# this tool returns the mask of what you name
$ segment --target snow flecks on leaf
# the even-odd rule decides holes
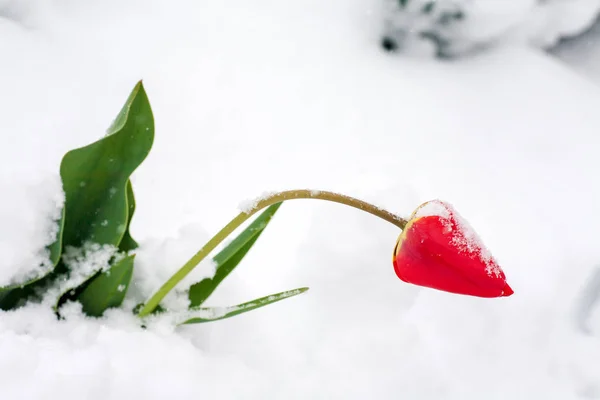
[[[124,255],[118,253],[117,247],[110,245],[101,245],[93,243],[86,243],[81,248],[66,247],[62,259],[63,263],[68,267],[69,273],[61,275],[51,283],[51,287],[45,288],[43,298],[44,303],[54,306],[62,295],[70,290],[78,287],[99,271],[107,272],[110,267],[110,263],[120,260]]]
[[[188,310],[168,313],[164,316],[177,325],[184,324],[193,324],[214,321],[228,318],[260,308],[303,293],[307,291],[308,287],[303,287],[266,296],[244,303],[233,306],[225,307],[193,307]]]

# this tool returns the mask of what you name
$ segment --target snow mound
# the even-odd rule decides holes
[[[0,233],[0,286],[4,286],[21,283],[33,278],[44,275],[53,266],[49,258],[50,254],[46,247],[54,242],[58,229],[57,221],[61,215],[64,202],[64,194],[62,190],[62,184],[59,176],[53,176],[36,182],[0,181],[0,191],[3,195],[0,210],[0,219],[2,226]]]

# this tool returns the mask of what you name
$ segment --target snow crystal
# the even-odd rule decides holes
[[[126,288],[126,285],[122,284],[118,286],[117,289],[119,292],[123,292]]]

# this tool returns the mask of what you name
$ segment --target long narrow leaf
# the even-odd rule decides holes
[[[191,309],[187,315],[188,319],[179,324],[193,324],[202,323],[220,320],[228,318],[257,309],[274,303],[300,294],[305,292],[310,288],[304,287],[267,296],[244,303],[234,306],[221,308],[209,307]]]
[[[216,265],[216,272],[212,278],[206,278],[190,287],[188,296],[190,301],[190,306],[195,307],[200,306],[214,291],[221,282],[229,275],[245,256],[267,226],[282,203],[278,203],[269,207],[262,213],[238,236],[213,258]]]

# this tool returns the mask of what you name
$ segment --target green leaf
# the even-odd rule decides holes
[[[7,287],[3,288],[0,288],[0,309],[7,311],[19,307],[30,295],[29,291],[24,288],[18,287]]]
[[[99,273],[86,286],[77,297],[82,305],[83,310],[87,315],[98,317],[102,315],[106,309],[113,307],[119,307],[122,303],[124,299],[133,274],[133,264],[135,255],[131,255],[125,257],[113,265],[108,271]]]
[[[60,169],[66,200],[60,220],[57,238],[49,247],[51,263],[56,269],[65,246],[79,246],[87,241],[118,246],[123,251],[129,251],[136,248],[137,244],[130,235],[129,228],[135,207],[135,202],[129,177],[147,156],[152,146],[154,135],[154,123],[151,108],[141,80],[135,87],[104,138],[87,146],[68,152],[63,158]],[[44,286],[57,277],[57,273],[53,270],[47,274],[18,284],[0,288],[0,308],[7,310],[16,307],[33,294],[35,287]],[[63,266],[63,273],[68,273],[67,269]],[[70,291],[83,288],[81,287],[68,290]]]
[[[190,318],[180,324],[193,324],[202,323],[225,319],[263,307],[274,303],[300,294],[305,292],[310,288],[304,287],[267,296],[234,306],[222,308],[213,307],[195,308],[190,310],[192,318]]]
[[[188,295],[191,307],[200,306],[214,291],[223,280],[229,275],[245,256],[264,230],[282,203],[280,202],[269,207],[262,213],[238,236],[213,258],[216,265],[216,272],[212,278],[206,278],[190,287]]]
[[[401,8],[405,8],[407,6],[408,2],[408,0],[399,0],[399,4]]]
[[[120,251],[124,252],[128,252],[135,249],[139,247],[138,243],[131,237],[130,232],[130,226],[133,215],[135,211],[135,205],[136,207],[132,185],[130,179],[127,184],[127,194],[126,196],[128,212],[128,219],[125,232],[123,237],[119,245]]]
[[[154,135],[154,121],[148,98],[140,81],[133,90],[118,116],[105,137],[87,146],[70,151],[63,157],[60,170],[66,197],[66,214],[63,238],[63,246],[80,246],[87,241],[118,246],[125,235],[129,221],[127,197],[127,187],[130,176],[148,155],[153,143]]]
[[[133,103],[134,102],[140,88],[144,91],[143,86],[141,81],[139,81],[136,86],[130,94],[127,99],[124,105],[119,112],[117,116],[113,122],[108,129],[105,136],[109,136],[114,134],[122,130],[127,122],[129,116],[129,112]]]

